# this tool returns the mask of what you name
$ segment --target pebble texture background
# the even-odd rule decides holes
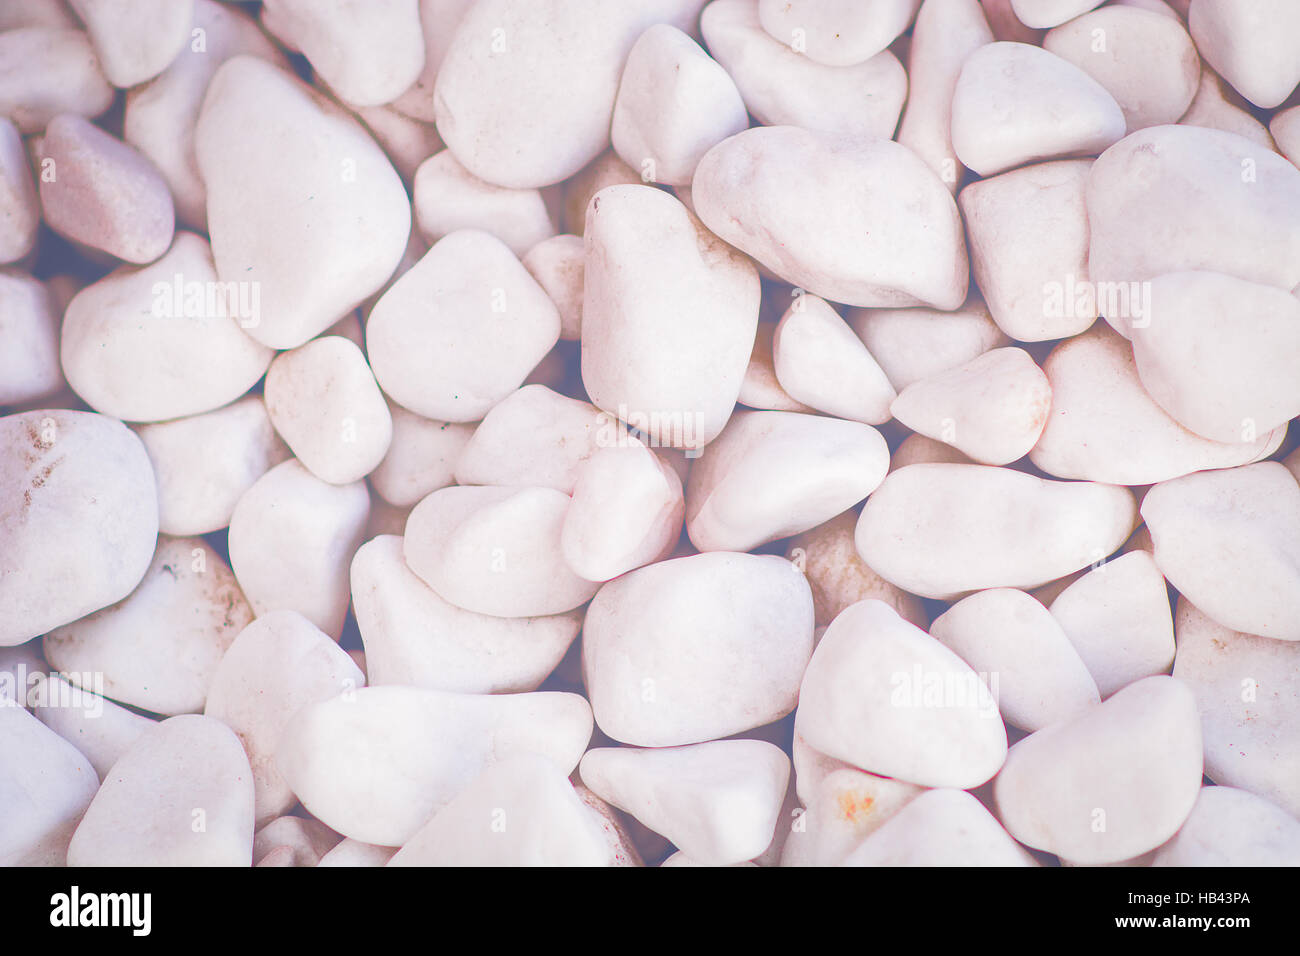
[[[1287,0],[199,0],[0,1],[0,866],[1300,866],[1300,435],[1300,3]]]

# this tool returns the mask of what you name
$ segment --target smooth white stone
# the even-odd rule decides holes
[[[416,171],[414,179],[414,210],[417,226],[424,238],[431,244],[459,229],[475,229],[489,232],[504,242],[516,256],[522,256],[536,244],[557,234],[542,193],[537,189],[519,189],[497,186],[480,179],[465,169],[450,151],[445,149],[424,160]]]
[[[87,28],[108,81],[120,88],[129,88],[157,76],[173,61],[190,38],[194,4],[193,0],[69,0],[70,5]]]
[[[346,338],[326,335],[276,357],[269,367],[264,388],[266,409],[273,425],[301,463],[317,477],[332,484],[344,485],[361,479],[383,462],[393,436],[392,417],[361,350]]]
[[[1096,296],[1088,282],[1088,224],[1085,196],[1090,160],[1066,160],[1033,165],[969,184],[957,197],[967,226],[973,273],[995,322],[1011,338],[1027,342],[1070,337],[1086,330],[1097,319]]]
[[[318,821],[296,816],[280,816],[255,831],[253,847],[254,866],[273,866],[314,867],[332,847],[339,843],[341,838]]]
[[[960,366],[910,384],[889,406],[894,418],[915,432],[949,443],[976,462],[1001,466],[1019,460],[1033,448],[1044,426],[1051,403],[1051,388],[1047,378],[1028,353],[1018,348],[996,348]]]
[[[1117,284],[1115,291],[1141,292],[1129,286],[1171,272],[1207,269],[1290,291],[1300,284],[1300,171],[1280,156],[1243,137],[1213,129],[1181,125],[1148,128],[1128,136],[1100,156],[1090,169],[1087,196],[1090,234],[1089,271],[1092,282]],[[1102,313],[1124,335],[1135,308],[1118,294],[1118,306]],[[1168,237],[1153,243],[1152,236]]]
[[[127,92],[123,124],[123,139],[154,163],[171,191],[178,221],[199,231],[207,231],[206,190],[195,155],[195,126],[209,82],[219,66],[234,55],[252,54],[283,67],[288,62],[270,39],[259,29],[254,19],[237,6],[212,0],[194,0],[193,30],[188,30],[187,42],[167,68],[154,79]]]
[[[199,171],[207,187],[208,221],[217,273],[223,282],[258,282],[262,320],[247,331],[265,345],[280,349],[299,346],[334,323],[384,284],[402,258],[410,231],[410,204],[399,175],[358,121],[283,70],[254,56],[240,55],[227,60],[211,79],[194,134]],[[239,148],[232,148],[232,131],[237,131]]]
[[[259,825],[290,810],[297,798],[278,769],[274,760],[282,733],[292,717],[305,705],[355,691],[366,684],[366,679],[345,651],[298,612],[280,609],[260,617],[243,628],[230,645],[211,679],[205,713],[235,730],[248,756],[254,785],[256,816]]]
[[[1048,29],[1059,25],[1088,12],[1101,4],[1104,0],[1009,0],[1010,6],[1015,15],[1025,26],[1035,29]]]
[[[745,104],[729,74],[702,50],[689,35],[668,24],[658,24],[643,32],[633,47],[624,66],[613,114],[611,136],[614,151],[631,167],[642,171],[644,181],[689,186],[698,161],[711,147],[749,126]]]
[[[381,388],[397,402],[420,416],[450,422],[474,422],[516,389],[558,340],[561,319],[554,304],[501,240],[478,230],[460,230],[441,239],[377,301],[366,325],[367,354]]]
[[[1154,539],[1156,564],[1175,588],[1202,611],[1230,629],[1282,640],[1300,641],[1300,487],[1287,469],[1277,462],[1262,462],[1237,468],[1193,474],[1153,486],[1142,503],[1142,515]]]
[[[1102,564],[1065,588],[1049,605],[1052,614],[1091,673],[1103,698],[1142,678],[1168,672],[1174,660],[1175,646],[1172,615],[1165,580],[1149,551],[1135,550]]]
[[[59,340],[62,317],[53,296],[43,283],[24,273],[4,271],[0,273],[0,405],[10,405],[47,398],[65,387],[59,353]],[[0,139],[4,128],[0,122]]]
[[[404,556],[412,571],[449,603],[476,613],[509,618],[545,616],[567,612],[587,602],[599,586],[578,576],[559,559],[562,524],[570,504],[569,496],[553,488],[534,486],[458,486],[436,490],[414,507],[405,527]]]
[[[929,619],[921,600],[884,580],[859,556],[853,537],[859,514],[850,509],[792,539],[785,555],[807,578],[813,596],[816,625],[827,625],[848,606],[869,598],[882,601],[891,606],[900,616],[919,627],[928,627]]]
[[[619,742],[641,746],[672,746],[711,740],[771,723],[795,709],[799,682],[812,650],[813,608],[808,584],[790,563],[778,557],[715,552],[671,559],[636,570],[604,585],[589,606],[584,624],[583,678],[600,730]]]
[[[892,307],[924,304],[956,310],[967,296],[968,266],[960,216],[949,190],[919,157],[905,147],[881,139],[847,139],[788,126],[755,128],[731,137],[708,152],[697,167],[691,193],[701,220],[718,236],[759,261],[781,279],[829,300],[862,307]],[[842,201],[846,190],[856,197],[852,204]]]
[[[983,679],[947,647],[901,617],[883,602],[868,599],[845,610],[828,626],[804,674],[796,719],[797,732],[815,749],[867,771],[927,786],[976,787],[998,772],[1007,751],[1006,731],[995,701]]]
[[[782,388],[797,401],[830,415],[874,425],[882,424],[891,418],[890,403],[898,396],[888,378],[861,340],[832,307],[819,297],[806,294],[798,296],[784,314],[773,334],[773,356],[775,373]]]
[[[612,186],[592,197],[587,220],[581,362],[583,383],[594,404],[645,432],[654,443],[694,449],[714,439],[725,425],[738,396],[758,322],[761,283],[753,263],[713,235],[671,195],[649,186]]]
[[[49,121],[39,147],[40,182],[39,189],[42,215],[48,227],[67,238],[135,265],[153,262],[171,246],[174,230],[174,206],[165,181],[154,165],[130,146],[77,114],[62,114]]]
[[[843,861],[842,866],[861,867],[955,867],[1024,867],[1037,865],[1032,856],[1015,842],[986,808],[972,794],[956,789],[934,789],[921,794],[890,818]]]
[[[21,707],[0,700],[0,794],[4,795],[5,811],[0,817],[0,866],[63,866],[72,832],[96,793],[100,781],[88,760],[75,747]]]
[[[909,592],[925,597],[948,599],[964,592],[996,587],[1034,588],[1100,560],[1115,551],[1131,533],[1136,522],[1136,502],[1127,488],[1093,483],[1048,481],[1003,467],[938,463],[912,465],[890,473],[865,505],[856,530],[856,546],[881,576]]]
[[[1101,699],[1094,679],[1057,619],[1034,598],[1020,590],[1000,588],[981,591],[956,603],[933,622],[928,633],[962,658],[977,673],[988,675],[987,680],[1005,721],[1031,733],[1088,709]]]
[[[1155,848],[1174,835],[1189,815],[1199,793],[1202,775],[1201,732],[1194,696],[1188,685],[1168,676],[1154,676],[1133,683],[1102,704],[1070,720],[1031,734],[1012,747],[992,789],[998,813],[1006,829],[1021,842],[1083,864],[1119,862]]]
[[[1271,109],[1285,101],[1300,82],[1300,9],[1286,0],[1256,0],[1248,4],[1225,0],[1194,0],[1188,14],[1190,32],[1205,61],[1257,107]]]
[[[273,428],[261,395],[250,394],[228,405],[202,414],[139,426],[135,430],[148,454],[157,479],[160,533],[174,535],[199,535],[227,528],[239,498],[268,470],[293,456]]]
[[[135,740],[157,722],[70,683],[56,673],[48,678],[32,712],[44,724],[75,747],[91,764],[100,779],[105,779],[116,762]]]
[[[951,137],[951,105],[957,78],[964,60],[976,49],[995,40],[979,0],[926,0],[920,7],[912,33],[907,67],[909,86],[908,102],[898,132],[897,141],[920,155],[949,187],[950,191],[956,192],[965,172],[953,149]]]
[[[1268,454],[1286,433],[1283,427],[1247,442],[1223,443],[1204,438],[1179,424],[1155,402],[1143,386],[1130,344],[1104,323],[1098,323],[1083,334],[1059,343],[1041,366],[1052,387],[1052,405],[1042,434],[1028,456],[1035,466],[1054,477],[1130,485],[1150,484],[1202,470],[1245,465]]]
[[[838,135],[891,138],[907,95],[907,74],[896,56],[883,48],[860,63],[832,67],[790,48],[789,44],[766,33],[759,20],[757,0],[714,0],[706,6],[699,21],[710,52],[733,78],[749,112],[764,126],[791,125]]]
[[[924,790],[916,785],[842,766],[825,774],[809,789],[809,804],[791,824],[791,833],[784,846],[780,861],[780,866],[837,866],[868,837]]]
[[[789,758],[776,746],[759,740],[720,740],[678,747],[652,749],[598,748],[587,752],[578,768],[584,783],[605,800],[636,817],[646,826],[663,835],[689,857],[703,865],[720,866],[746,861],[759,856],[772,840],[790,773]]]
[[[384,847],[346,838],[319,859],[317,867],[381,867],[386,865],[397,850],[393,847]]]
[[[0,212],[6,227],[0,238],[0,262],[11,263],[24,258],[34,249],[40,224],[41,208],[21,135],[17,127],[7,118],[0,118]]]
[[[390,106],[371,106],[355,109],[355,113],[391,161],[408,189],[412,189],[417,172],[422,162],[445,148],[434,125],[413,119]],[[412,232],[418,234],[418,229]]]
[[[578,471],[571,502],[561,529],[560,544],[565,563],[584,579],[603,582],[666,556],[680,539],[685,513],[682,483],[674,469],[634,437],[628,436],[625,443],[599,448]]]
[[[510,394],[489,411],[465,445],[455,465],[455,478],[461,485],[529,485],[550,487],[571,495],[581,469],[603,443],[618,444],[623,432],[609,416],[588,402],[570,398],[541,385],[527,385]]]
[[[531,867],[604,866],[613,864],[599,814],[584,803],[561,769],[542,756],[524,754],[489,767],[456,798],[440,810],[403,845],[388,866],[458,866]]]
[[[357,552],[351,567],[352,603],[366,653],[367,674],[371,685],[399,684],[466,693],[514,693],[535,690],[558,665],[581,628],[580,612],[538,617],[503,618],[473,613],[449,604],[410,570],[403,557],[403,538],[384,534],[366,542]]]
[[[482,0],[466,10],[446,51],[434,89],[434,109],[440,134],[458,159],[476,176],[502,186],[529,188],[557,183],[572,176],[609,146],[610,126],[622,67],[637,38],[647,27],[662,21],[687,31],[698,15],[704,0],[636,0],[611,5],[598,1],[519,3],[512,0]]]
[[[997,42],[978,47],[964,62],[953,93],[951,134],[954,149],[961,162],[981,176],[989,176],[1029,163],[1068,156],[1098,154],[1125,135],[1125,118],[1117,102],[1105,88],[1077,66],[1040,48],[1025,43]]]
[[[72,389],[97,411],[130,421],[163,421],[202,413],[224,406],[245,394],[264,374],[274,353],[240,329],[245,320],[235,318],[213,291],[216,277],[207,243],[194,233],[181,232],[165,256],[143,269],[124,267],[85,287],[69,302],[62,327],[61,364]]]
[[[68,849],[68,866],[114,867],[159,866],[251,867],[254,829],[253,781],[247,760],[236,734],[216,719],[192,714],[167,719],[144,732],[114,765],[74,833]]]
[[[343,101],[362,107],[393,101],[417,81],[424,67],[424,38],[420,29],[420,11],[416,0],[372,0],[360,6],[346,0],[267,0],[262,10],[262,22],[271,33],[307,58],[314,70]]]
[[[1010,339],[993,320],[985,303],[978,295],[974,294],[957,310],[948,311],[926,308],[879,309],[851,309],[848,313],[849,323],[889,378],[894,388],[900,391],[914,382],[961,365],[991,349],[1010,344]]]
[[[888,469],[888,448],[881,434],[869,425],[819,416],[773,411],[740,411],[694,464],[686,489],[686,528],[693,544],[702,551],[747,551],[773,540],[809,530],[863,500],[882,482]]]
[[[286,781],[311,814],[344,836],[384,846],[404,845],[438,809],[446,805],[489,767],[521,753],[536,753],[554,762],[562,775],[576,766],[591,736],[592,716],[586,701],[576,694],[464,695],[410,687],[370,687],[301,708],[281,734],[275,761]]]
[[[116,420],[89,412],[47,409],[0,417],[0,490],[0,647],[20,644],[126,597],[145,575],[153,555],[158,529],[158,509],[153,472],[143,445],[132,432]]]
[[[1219,784],[1245,789],[1280,806],[1294,816],[1300,816],[1300,643],[1286,642],[1232,630],[1211,619],[1184,597],[1179,598],[1175,622],[1178,652],[1174,664],[1174,675],[1193,689],[1201,717],[1206,775]]]
[[[10,119],[24,135],[40,134],[54,116],[65,113],[96,117],[108,110],[114,99],[115,91],[103,74],[101,65],[87,33],[82,30],[51,26],[25,26],[0,33],[0,114]]]
[[[85,688],[151,712],[169,715],[202,711],[210,683],[227,648],[254,616],[229,567],[203,539],[162,537],[143,580],[125,600],[45,634],[43,645],[46,661],[81,685],[94,674],[94,685]]]
[[[1300,377],[1295,372],[1300,359],[1300,299],[1284,290],[1213,272],[1182,272],[1157,277],[1149,283],[1151,312],[1148,322],[1129,324],[1136,365],[1144,388],[1161,407],[1188,429],[1218,442],[1251,442],[1258,435],[1284,425],[1300,413]]]
[[[1197,50],[1180,19],[1130,7],[1111,5],[1081,16],[1051,30],[1044,38],[1042,48],[1074,64],[1103,86],[1113,96],[1123,112],[1128,132],[1158,125],[1176,123],[1188,109],[1198,89],[1201,67]]]
[[[1157,850],[1151,865],[1158,867],[1193,867],[1300,866],[1300,820],[1269,802],[1245,790],[1222,786],[1202,787],[1191,814],[1176,836]]]
[[[392,402],[389,407],[392,423],[392,440],[383,460],[368,477],[371,487],[385,502],[398,507],[410,507],[436,489],[455,483],[454,476],[458,461],[476,426],[471,424],[443,422],[419,416]]]
[[[294,458],[266,471],[240,499],[231,518],[228,541],[231,565],[241,588],[258,616],[277,609],[296,610],[336,640],[342,632],[349,600],[348,569],[361,540],[371,502],[363,482],[340,486],[328,484],[315,477]]]
[[[582,237],[565,233],[545,239],[535,245],[523,255],[521,262],[556,305],[561,318],[560,339],[573,341],[580,340],[584,289],[585,244]]]

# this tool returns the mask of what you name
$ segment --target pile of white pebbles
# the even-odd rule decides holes
[[[1300,865],[1300,452],[1287,431],[1300,410],[1300,3],[1290,0],[644,0],[3,0],[0,10],[0,473],[0,865]]]

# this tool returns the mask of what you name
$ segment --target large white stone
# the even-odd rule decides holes
[[[583,678],[600,729],[615,740],[639,746],[672,746],[711,740],[771,723],[792,711],[798,699],[798,685],[813,647],[813,608],[808,584],[789,562],[775,556],[714,552],[666,560],[631,572],[603,586],[587,610],[583,638]]]
[[[1300,9],[1286,0],[1260,0],[1247,4],[1224,0],[1193,0],[1188,13],[1189,29],[1202,55],[1208,63],[1254,105],[1267,109],[1280,105],[1300,82]]]
[[[195,0],[69,0],[70,5],[87,28],[107,78],[116,87],[129,88],[150,79],[164,70],[189,40]]]
[[[1134,550],[1101,564],[1067,586],[1048,607],[1092,675],[1103,698],[1139,679],[1167,672],[1174,660],[1175,648],[1173,622],[1165,580],[1148,550]]]
[[[1175,622],[1177,646],[1173,675],[1188,685],[1194,693],[1201,720],[1206,775],[1219,784],[1244,789],[1274,803],[1296,816],[1300,816],[1300,643],[1281,641],[1229,629],[1211,619],[1185,598],[1179,598]]]
[[[105,779],[112,767],[141,734],[157,722],[82,688],[53,673],[44,684],[32,710],[33,714],[45,725],[71,744],[89,761],[100,779]]]
[[[1178,591],[1210,617],[1231,629],[1283,640],[1300,641],[1300,487],[1287,469],[1277,462],[1263,462],[1233,469],[1197,473],[1155,485],[1143,499],[1142,514],[1155,544],[1155,563]]]
[[[848,608],[835,619],[820,640],[803,677],[796,720],[797,732],[816,750],[865,770],[925,786],[971,788],[984,783],[996,774],[1008,751],[1005,727],[986,681],[947,647],[900,617],[885,603],[869,599]]]
[[[521,385],[527,376],[558,340],[561,320],[554,304],[501,240],[479,230],[458,230],[440,240],[384,293],[371,311],[366,328],[367,355],[381,388],[398,403],[423,417],[452,422],[474,422]]]
[[[487,768],[520,753],[535,753],[552,760],[563,774],[575,768],[590,738],[593,717],[585,700],[574,694],[463,695],[410,687],[389,686],[368,688],[302,707],[282,732],[275,761],[293,791],[312,815],[344,836],[379,845],[400,846],[410,839],[435,811],[449,803]]]
[[[12,120],[24,135],[42,132],[52,118],[65,112],[93,118],[105,112],[113,103],[115,91],[104,76],[102,66],[87,33],[68,26],[30,25],[0,32],[0,113]]]
[[[0,491],[0,646],[17,645],[126,597],[146,574],[157,542],[158,508],[152,468],[141,441],[118,421],[92,413],[52,409],[0,417]]]
[[[964,62],[953,93],[951,137],[954,149],[961,162],[981,176],[990,176],[1018,166],[1047,159],[1100,153],[1125,135],[1125,117],[1118,103],[1101,84],[1070,62],[1031,44],[999,41],[979,47]]]
[[[1190,815],[1176,836],[1157,850],[1151,865],[1158,867],[1191,867],[1300,866],[1300,820],[1269,802],[1245,790],[1222,786],[1203,787]]]
[[[594,196],[587,212],[581,362],[583,384],[595,405],[644,431],[654,443],[695,449],[712,440],[725,425],[738,396],[757,328],[760,298],[759,277],[753,263],[708,231],[680,202],[667,193],[649,186],[612,186]]]
[[[68,849],[68,866],[113,867],[155,866],[251,867],[254,826],[253,777],[236,733],[214,718],[190,714],[167,719],[144,732],[112,767],[73,836]]]
[[[888,447],[878,431],[866,424],[819,416],[777,411],[741,411],[733,415],[730,423],[693,465],[686,489],[686,529],[694,545],[702,551],[746,551],[777,539],[809,530],[865,499],[883,481],[889,465]]]
[[[960,216],[949,191],[924,161],[905,147],[883,139],[852,139],[785,126],[755,128],[731,137],[708,152],[698,166],[691,190],[699,218],[718,236],[759,261],[781,279],[829,300],[862,307],[929,305],[955,310],[967,296],[968,266]],[[854,202],[844,202],[844,194],[853,194]]]
[[[959,601],[933,621],[929,633],[964,660],[977,673],[984,674],[1005,721],[1031,732],[1075,715],[1100,702],[1099,688],[1061,625],[1046,608],[1030,595],[1015,589],[998,588],[981,591]]]
[[[1032,856],[1016,843],[978,799],[964,791],[946,788],[926,791],[910,802],[865,839],[843,862],[844,867],[955,867],[1024,867],[1037,865]]]
[[[1094,483],[1049,481],[1009,469],[978,465],[937,463],[911,465],[892,472],[869,498],[856,529],[857,548],[881,576],[904,589],[924,597],[949,598],[963,592],[995,587],[1034,588],[1096,562],[1115,551],[1134,529],[1137,507],[1132,494],[1125,488]]]
[[[851,309],[848,313],[848,322],[886,373],[894,388],[900,391],[916,381],[961,365],[991,349],[1010,344],[1010,340],[994,321],[983,299],[974,294],[954,312],[925,308],[875,309]]]
[[[100,782],[87,757],[19,705],[0,700],[0,790],[6,811],[0,817],[0,865],[7,867],[30,865],[61,866],[65,864],[68,843],[81,816],[95,795]]]
[[[361,350],[349,340],[340,336],[323,336],[276,357],[268,370],[264,389],[266,408],[273,425],[300,462],[322,480],[341,485],[360,480],[383,461],[393,436],[392,417]]]
[[[413,193],[415,218],[420,234],[431,244],[459,229],[478,229],[492,234],[503,241],[515,255],[521,257],[536,244],[557,233],[542,192],[537,189],[520,189],[498,186],[480,179],[468,171],[449,150],[444,149],[421,162],[414,176]]]
[[[890,407],[894,418],[917,433],[949,443],[976,462],[1001,466],[1019,460],[1033,448],[1044,426],[1051,401],[1051,386],[1042,371],[1022,348],[993,349],[964,364],[913,383],[901,391]]]
[[[331,325],[383,285],[403,256],[411,226],[410,203],[400,178],[385,155],[356,120],[285,71],[254,56],[240,55],[227,60],[212,77],[194,133],[199,171],[207,187],[208,222],[217,273],[223,282],[258,283],[263,319],[247,332],[263,344],[280,349],[299,346]]]
[[[341,486],[324,483],[294,458],[267,471],[239,500],[232,515],[228,540],[231,566],[254,611],[260,615],[276,609],[295,609],[336,640],[341,635],[349,600],[348,569],[361,540],[371,502],[363,481]]]
[[[763,740],[720,740],[677,747],[643,749],[619,747],[595,748],[584,755],[579,769],[583,782],[605,800],[636,817],[640,822],[669,840],[700,865],[729,865],[758,857],[772,840],[790,773],[789,759],[779,748]]]
[[[1012,747],[993,787],[998,814],[1007,830],[1020,841],[1078,863],[1114,863],[1152,850],[1174,835],[1189,815],[1199,793],[1202,775],[1201,734],[1194,695],[1186,683],[1167,676],[1155,676],[1133,683],[1102,704],[1068,720],[1030,735]]]

